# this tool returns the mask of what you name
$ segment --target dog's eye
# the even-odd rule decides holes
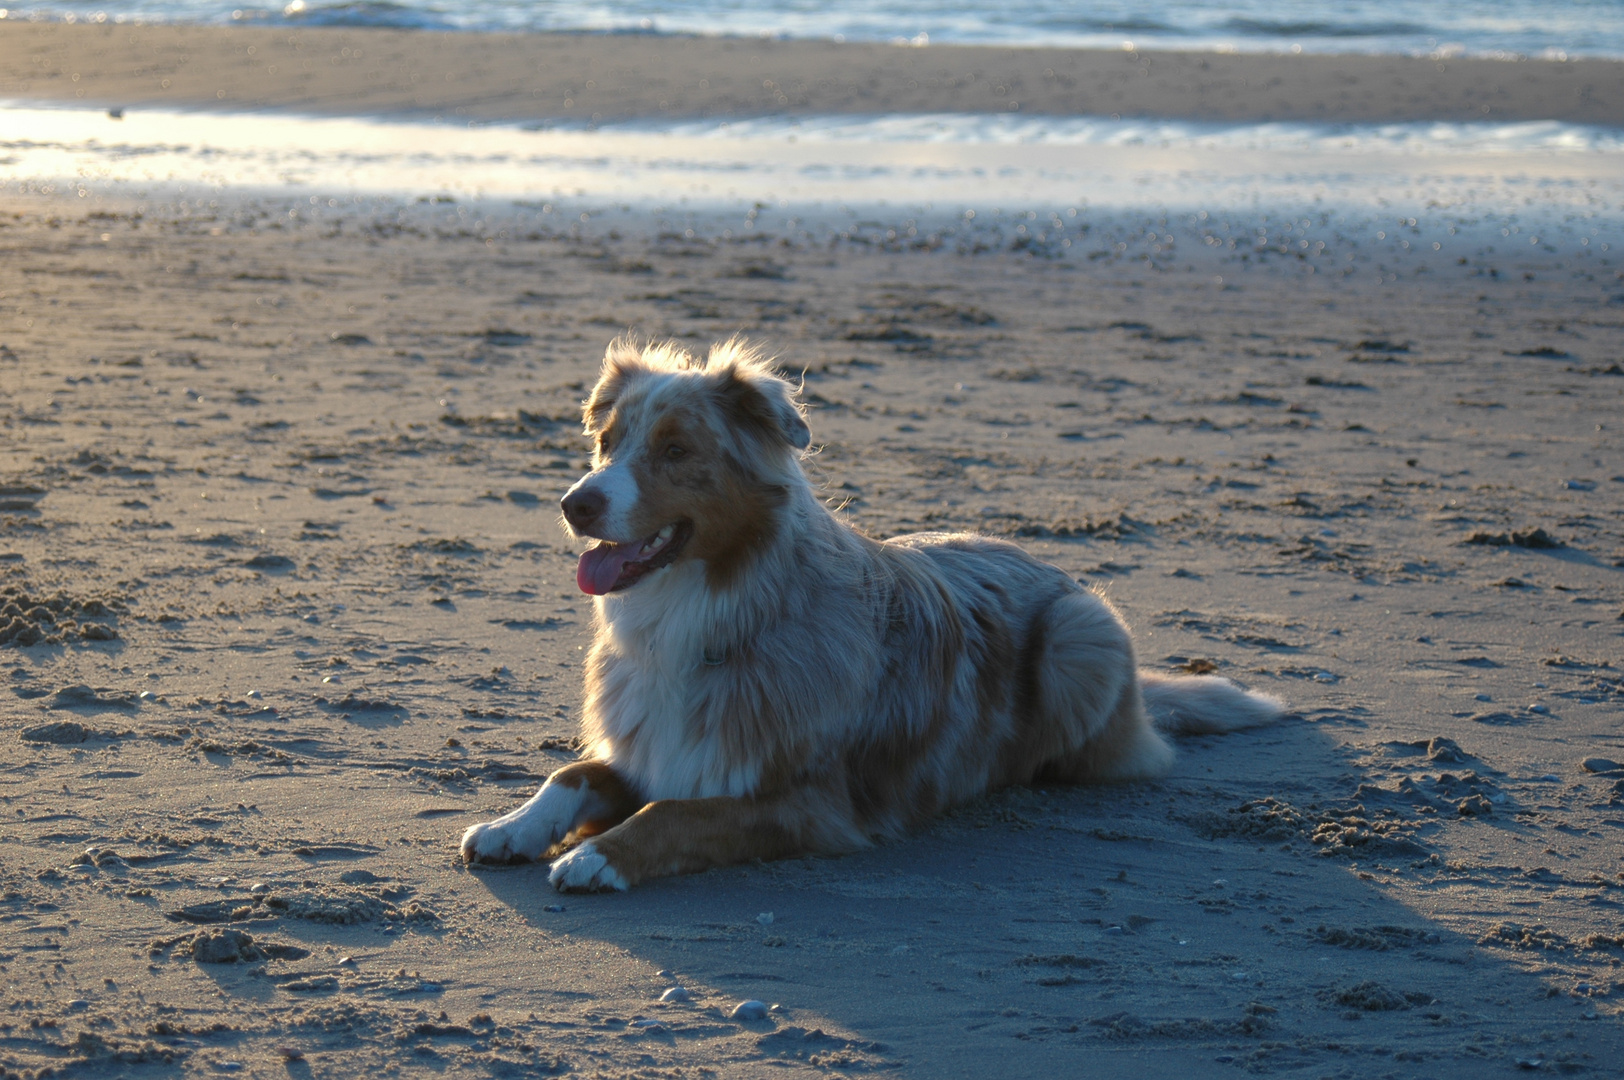
[[[665,449],[664,456],[669,461],[676,461],[680,460],[686,456],[687,452],[684,448],[676,444],[672,444]]]

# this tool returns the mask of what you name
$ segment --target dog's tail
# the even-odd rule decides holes
[[[1146,710],[1157,729],[1175,735],[1216,734],[1274,722],[1286,712],[1286,705],[1276,697],[1245,690],[1227,679],[1215,676],[1172,676],[1141,669],[1139,679]]]

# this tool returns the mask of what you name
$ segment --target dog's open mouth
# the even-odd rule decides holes
[[[645,541],[619,544],[601,541],[580,556],[577,573],[578,588],[591,595],[603,595],[629,587],[649,574],[671,563],[678,555],[692,534],[692,525],[686,521],[667,525]]]

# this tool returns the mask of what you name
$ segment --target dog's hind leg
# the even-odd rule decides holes
[[[600,761],[582,761],[563,767],[552,774],[535,796],[517,809],[500,818],[470,827],[461,839],[461,856],[468,862],[510,862],[536,859],[571,832],[599,832],[623,821],[643,803],[609,765]]]
[[[835,853],[863,848],[868,842],[852,822],[851,807],[831,794],[810,789],[774,799],[722,797],[652,802],[617,826],[576,846],[553,862],[548,880],[561,891],[620,891],[649,878],[702,871],[709,868],[753,860],[770,860],[808,852]]]
[[[1142,704],[1132,640],[1128,628],[1104,599],[1092,593],[1073,593],[1059,597],[1041,617],[1041,646],[1032,660],[1032,731],[1023,741],[1033,755],[1034,767],[1016,782],[1034,779],[1067,783],[1127,780],[1161,775],[1172,765],[1173,751],[1152,726]]]

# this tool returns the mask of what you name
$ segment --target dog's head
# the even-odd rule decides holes
[[[641,347],[624,338],[610,344],[599,380],[584,407],[585,432],[595,443],[592,471],[572,487],[561,502],[566,524],[574,535],[599,541],[581,557],[576,580],[583,591],[597,596],[628,588],[655,572],[685,559],[703,560],[710,585],[725,585],[757,550],[772,539],[778,525],[778,512],[796,485],[806,483],[798,459],[811,437],[789,383],[774,374],[766,358],[736,339],[716,345],[703,360],[669,344]]]

